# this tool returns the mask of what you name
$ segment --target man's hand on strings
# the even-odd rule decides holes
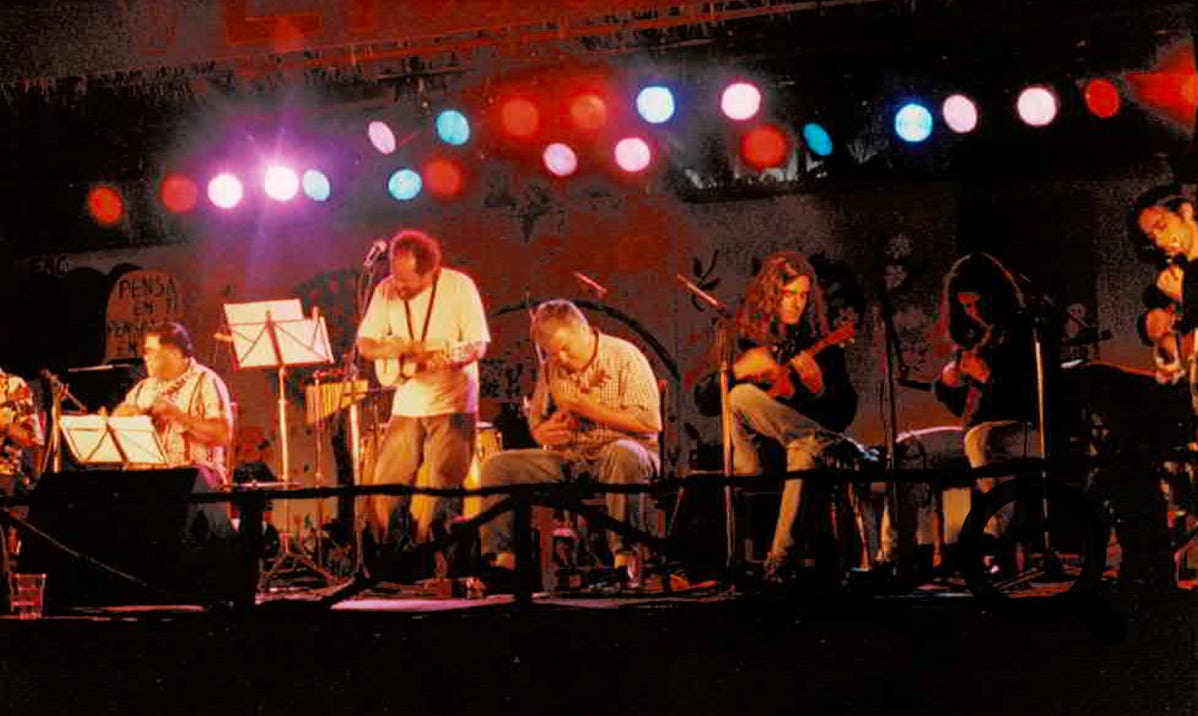
[[[564,445],[574,441],[577,427],[576,419],[569,413],[560,409],[547,419],[539,424],[534,432],[534,438],[539,444],[549,447]]]
[[[736,379],[763,380],[772,380],[777,377],[781,369],[768,347],[758,346],[745,351],[733,364],[733,374]]]
[[[188,421],[188,414],[171,401],[159,398],[150,406],[150,412],[155,418],[166,421],[186,426]]]
[[[981,383],[988,383],[990,376],[990,369],[985,360],[969,352],[965,352],[960,357],[958,361],[958,368],[961,373]]]
[[[811,393],[816,394],[823,393],[824,383],[822,371],[815,359],[807,351],[801,351],[790,362],[803,384]]]

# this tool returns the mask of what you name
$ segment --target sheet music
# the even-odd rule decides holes
[[[318,365],[332,362],[332,351],[325,323],[322,317],[304,318],[299,298],[224,305],[225,316],[232,339],[238,368]]]
[[[166,465],[168,460],[158,435],[148,415],[120,417],[111,416],[107,419],[109,427],[125,455],[127,462],[148,465]]]
[[[100,415],[62,415],[59,420],[60,427],[74,458],[82,464],[119,464],[123,461],[114,439],[107,429],[107,417]]]
[[[332,361],[332,351],[329,341],[326,324],[322,318],[310,318],[284,322],[276,321],[276,330],[280,352],[284,365],[292,366],[324,364]]]
[[[304,319],[301,302],[297,297],[291,299],[273,300],[243,303],[230,303],[223,306],[227,323],[230,328],[240,325],[266,323],[268,311],[271,319],[276,322],[297,320]]]
[[[118,417],[94,414],[90,415],[62,415],[59,420],[60,427],[74,458],[81,464],[126,464],[133,463],[156,466],[165,466],[168,461],[150,417],[146,415]]]

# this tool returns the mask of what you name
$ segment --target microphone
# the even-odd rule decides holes
[[[99,365],[68,368],[66,372],[71,373],[105,371],[115,370],[118,366],[111,364],[103,364]]]
[[[603,299],[610,290],[593,279],[577,271],[572,274],[582,285],[596,294],[598,298]]]
[[[370,268],[382,257],[386,255],[388,248],[388,242],[384,240],[380,239],[373,242],[369,250],[363,263],[363,268]]]
[[[681,274],[676,274],[675,278],[681,285],[693,294],[697,298],[717,311],[725,315],[731,315],[730,311],[717,299],[701,289],[696,285]]]

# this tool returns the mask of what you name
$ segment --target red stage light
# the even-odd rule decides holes
[[[1111,118],[1119,112],[1121,105],[1121,98],[1117,87],[1107,79],[1095,79],[1087,83],[1084,92],[1085,101],[1088,108],[1094,115],[1100,118]]]
[[[1136,100],[1184,126],[1190,127],[1194,125],[1196,103],[1198,99],[1198,74],[1195,69],[1195,60],[1192,47],[1186,44],[1167,55],[1152,71],[1143,73],[1127,73],[1125,77]]]
[[[570,103],[569,112],[574,125],[579,129],[589,131],[600,129],[607,123],[607,112],[606,105],[601,98],[593,94],[584,94],[574,98]]]
[[[196,206],[198,199],[198,188],[194,181],[181,175],[169,175],[163,180],[160,193],[160,199],[168,210],[175,213],[182,213],[191,211]]]
[[[539,113],[535,105],[528,100],[517,98],[505,102],[501,109],[501,124],[506,132],[517,137],[528,137],[533,135],[539,127]]]
[[[786,156],[788,149],[788,141],[784,134],[777,128],[771,125],[765,125],[753,128],[743,136],[741,149],[743,157],[748,164],[759,169],[774,167],[782,163]]]
[[[88,211],[96,222],[104,226],[112,226],[120,221],[124,211],[123,202],[119,193],[114,189],[108,186],[101,185],[93,188],[89,191],[87,198]]]
[[[455,196],[460,192],[463,182],[461,170],[454,162],[444,159],[432,159],[426,163],[423,173],[424,183],[431,193],[440,197],[450,197]]]

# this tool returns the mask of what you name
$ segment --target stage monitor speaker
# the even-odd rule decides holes
[[[192,468],[135,471],[99,470],[45,474],[35,485],[28,520],[45,533],[74,550],[138,578],[155,589],[129,582],[67,554],[34,535],[24,535],[16,566],[18,572],[47,572],[46,609],[55,612],[69,606],[197,603],[231,598],[237,577],[236,543],[224,503],[191,503],[186,499],[193,493],[212,492],[201,470]]]

